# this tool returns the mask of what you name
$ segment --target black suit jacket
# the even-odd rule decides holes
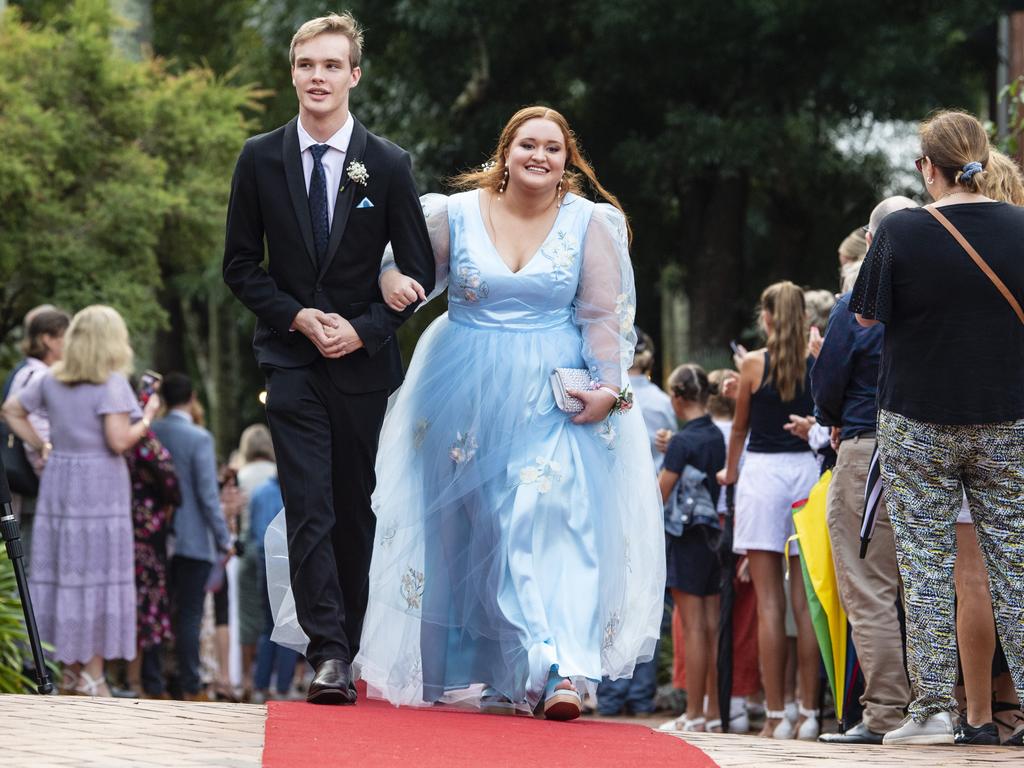
[[[370,132],[356,119],[345,162],[326,257],[318,269],[295,118],[284,126],[246,141],[234,170],[228,211],[223,272],[224,280],[238,298],[258,316],[253,345],[258,364],[263,368],[293,368],[311,365],[321,354],[301,332],[288,330],[297,313],[308,306],[349,319],[365,346],[339,359],[325,360],[332,382],[343,392],[356,393],[395,389],[401,383],[402,371],[398,344],[391,343],[396,330],[413,312],[413,307],[397,314],[385,305],[378,285],[379,266],[386,244],[391,241],[398,267],[430,291],[434,282],[434,259],[407,152]],[[348,178],[349,164],[359,160],[370,175],[364,186]],[[356,208],[365,197],[373,207]],[[263,267],[266,248],[267,268]]]

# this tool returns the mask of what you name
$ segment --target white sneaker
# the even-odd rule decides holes
[[[954,728],[950,712],[941,712],[930,716],[923,723],[918,723],[911,717],[907,717],[898,728],[885,734],[883,738],[883,745],[954,745]]]

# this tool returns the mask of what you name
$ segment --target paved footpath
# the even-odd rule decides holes
[[[0,739],[3,745],[0,764],[14,768],[47,768],[51,766],[115,767],[186,766],[221,766],[225,768],[257,768],[261,765],[266,707],[254,705],[152,701],[74,697],[7,696],[0,696]],[[838,747],[815,743],[759,739],[751,735],[676,734],[704,751],[723,768],[786,765],[792,768],[823,766],[830,768],[968,768],[981,765],[1024,765],[1024,751],[1007,748],[923,748]]]
[[[14,768],[40,768],[52,766],[81,766],[89,768],[131,766],[146,768],[153,766],[222,766],[226,768],[253,768],[261,765],[266,707],[254,705],[137,700],[67,696],[8,696],[0,696],[0,742],[2,746],[2,765]]]

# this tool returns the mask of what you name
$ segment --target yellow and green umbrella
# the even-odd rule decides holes
[[[793,538],[799,541],[801,569],[811,617],[826,671],[834,696],[837,720],[843,722],[846,687],[848,640],[847,615],[841,606],[826,518],[826,504],[828,489],[832,474],[830,469],[824,473],[809,494],[808,498],[793,505],[793,515],[796,533]]]

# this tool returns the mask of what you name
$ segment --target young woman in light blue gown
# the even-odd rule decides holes
[[[626,221],[617,201],[601,187],[560,113],[534,106],[517,112],[503,131],[492,163],[457,180],[468,191],[449,197],[429,194],[422,199],[439,271],[435,295],[448,288],[449,311],[430,326],[419,341],[404,385],[393,397],[380,439],[373,503],[377,526],[361,649],[353,663],[372,695],[402,705],[469,704],[494,713],[530,712],[541,702],[548,719],[571,719],[579,716],[583,688],[593,691],[601,677],[629,677],[636,664],[652,658],[661,623],[665,574],[662,512],[642,415],[621,407],[633,350],[634,291]],[[281,520],[267,533],[268,565],[277,625],[273,639],[300,650],[306,644],[289,601]],[[586,407],[573,417],[557,408],[550,380],[554,368],[589,368],[593,388],[574,393]],[[424,297],[420,286],[396,270],[386,255],[381,276],[383,294],[395,310]],[[580,171],[612,205],[591,203],[578,195]]]

